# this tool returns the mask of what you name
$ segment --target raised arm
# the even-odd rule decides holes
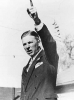
[[[37,32],[39,35],[42,41],[42,44],[44,48],[46,55],[47,58],[50,64],[51,64],[55,67],[57,67],[58,63],[58,57],[56,47],[57,49],[56,45],[56,41],[55,41],[50,33],[50,32],[44,23],[43,26],[41,29],[42,30],[37,31]],[[37,27],[36,28],[37,30]]]
[[[58,62],[58,57],[56,47],[56,42],[53,38],[45,24],[41,23],[41,21],[38,16],[36,9],[33,7],[30,8],[32,9],[28,9],[30,13],[31,18],[34,20],[35,24],[35,29],[39,35],[42,41],[42,44],[44,48],[46,55],[47,59],[51,65],[53,65],[57,70]]]

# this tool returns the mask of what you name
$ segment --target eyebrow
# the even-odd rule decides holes
[[[33,41],[29,41],[28,43],[33,43]]]
[[[28,43],[33,43],[33,41],[29,41]],[[23,46],[27,44],[25,43],[23,43]]]

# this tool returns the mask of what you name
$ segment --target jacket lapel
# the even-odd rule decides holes
[[[42,50],[35,59],[32,63],[32,65],[31,65],[26,77],[26,82],[25,87],[26,85],[25,90],[26,90],[31,77],[35,68],[36,62],[37,64],[37,60],[41,55],[42,57],[43,50]]]
[[[26,77],[26,82],[25,87],[26,85],[25,90],[26,90],[30,79],[32,74],[35,67],[34,66],[36,62],[36,60],[32,62],[32,65],[31,65]]]

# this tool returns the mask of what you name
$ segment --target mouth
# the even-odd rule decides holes
[[[32,52],[32,50],[27,51],[28,54],[31,54]]]

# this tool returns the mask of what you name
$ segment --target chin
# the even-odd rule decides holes
[[[32,53],[28,55],[32,56],[35,54]]]

